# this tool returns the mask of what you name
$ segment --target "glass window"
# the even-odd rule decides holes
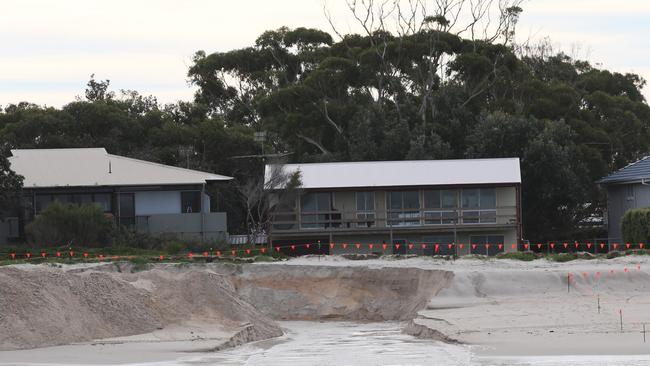
[[[479,195],[480,189],[462,189],[462,208],[467,209],[479,209]]]
[[[52,201],[52,196],[48,194],[47,195],[37,194],[34,199],[35,209],[36,213],[37,213],[45,209]]]
[[[92,203],[92,195],[90,194],[75,194],[73,197],[74,202],[80,205],[88,204]]]
[[[456,208],[457,206],[457,191],[455,190],[441,190],[441,200],[442,208]]]
[[[403,203],[404,201],[403,208],[406,209],[413,209],[411,208],[419,209],[420,207],[419,196],[419,192],[417,191],[405,191],[407,192],[403,192]]]
[[[462,216],[463,214],[463,223],[468,223],[470,224],[475,223],[479,223],[479,211],[463,211]]]
[[[391,209],[393,209],[398,210],[402,208],[402,192],[389,192],[390,208]]]
[[[425,224],[430,225],[441,224],[442,212],[438,211],[426,211],[424,212]]]
[[[419,191],[404,191],[400,192],[389,192],[389,203],[390,209],[396,212],[390,212],[390,224],[397,226],[405,226],[420,225],[420,212]]]
[[[119,195],[119,199],[120,207],[119,205],[120,224],[124,225],[131,226],[135,224],[135,214],[134,193],[121,193]]]
[[[375,204],[375,192],[356,192],[357,204],[357,227],[374,227],[375,212],[374,214]]]
[[[112,210],[111,199],[111,194],[107,193],[102,193],[98,194],[94,194],[93,197],[93,202],[98,206],[103,209],[104,212],[111,212]]]
[[[74,203],[73,196],[69,194],[57,194],[53,195],[53,200],[65,205],[72,204]]]
[[[496,207],[496,193],[494,188],[481,188],[480,191],[480,208],[483,209],[495,209]]]
[[[302,228],[323,228],[330,227],[330,214],[313,214],[316,212],[327,212],[331,211],[331,194],[328,192],[310,192],[312,193],[307,193],[301,196],[301,209],[302,213],[301,216]]]
[[[375,196],[374,192],[356,192],[357,202],[357,211],[374,211]]]
[[[440,208],[441,206],[441,191],[437,190],[426,190],[423,192],[424,200],[424,208]]]
[[[304,194],[301,198],[301,210],[305,212],[326,211],[330,211],[331,206],[330,203],[330,193],[326,192],[318,192],[314,193],[308,193]]]
[[[181,213],[194,213],[201,212],[201,204],[200,200],[201,196],[201,192],[197,191],[188,191],[184,192],[181,192]]]

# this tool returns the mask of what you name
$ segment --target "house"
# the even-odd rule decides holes
[[[607,193],[607,209],[606,213],[608,230],[608,240],[611,242],[622,242],[621,219],[629,209],[650,207],[650,156],[646,157],[623,168],[599,180],[597,183],[606,189]]]
[[[74,148],[69,149],[20,149],[11,151],[12,155],[9,159],[12,170],[24,177],[23,188],[24,220],[29,222],[52,202],[79,204],[93,203],[99,206],[118,223],[139,232],[154,235],[173,235],[185,240],[214,240],[226,238],[226,212],[210,212],[210,198],[205,191],[206,183],[228,181],[230,177],[170,166],[110,154],[103,148]],[[19,236],[18,217],[4,219],[4,229],[0,231],[0,241],[11,239]]]
[[[379,248],[381,244],[387,244],[394,253],[405,253],[407,243],[417,243],[409,253],[431,254],[436,243],[440,254],[491,254],[512,250],[512,244],[519,244],[522,239],[521,206],[521,180],[519,158],[479,159],[355,162],[267,165],[265,181],[270,190],[281,192],[282,187],[268,186],[275,176],[285,176],[299,171],[302,184],[297,198],[284,202],[275,197],[268,233],[270,242],[275,246],[309,243],[321,243],[321,250],[329,250],[327,243],[349,243],[351,249],[353,244],[359,243],[367,250],[372,242]],[[343,251],[342,246],[335,245],[333,251]]]

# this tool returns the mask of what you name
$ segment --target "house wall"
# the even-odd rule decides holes
[[[607,186],[607,205],[608,227],[608,234],[609,240],[613,242],[622,241],[621,220],[625,213],[629,210],[635,208],[641,208],[650,207],[650,186],[643,185],[639,183],[627,184],[611,185]]]
[[[162,214],[150,215],[137,221],[136,229],[139,232],[155,235],[172,234],[181,239],[190,240],[225,240],[227,229],[227,216],[225,212],[218,212],[214,213],[188,213]],[[205,237],[201,236],[203,231]]]
[[[155,214],[174,214],[181,213],[181,191],[143,191],[134,193],[136,216],[143,216]],[[203,200],[202,204],[206,212],[209,212],[210,206],[210,198],[207,194],[203,194]]]
[[[180,191],[148,191],[144,192],[135,192],[135,212],[136,216],[143,216],[155,214],[176,214],[181,213],[181,200]]]
[[[375,226],[358,228],[354,222],[357,218],[356,193],[360,191],[372,191],[363,189],[337,190],[332,192],[332,200],[333,210],[341,212],[342,223],[340,226],[321,228],[300,228],[296,224],[292,228],[278,229],[272,227],[271,238],[276,243],[306,243],[319,241],[324,242],[333,241],[336,245],[331,253],[353,252],[380,252],[382,242],[388,244],[393,252],[392,237],[393,242],[401,241],[415,244],[408,253],[433,255],[433,245],[429,245],[423,250],[422,243],[433,244],[437,243],[444,244],[446,249],[448,243],[465,244],[463,250],[456,248],[457,254],[470,254],[471,236],[499,236],[504,238],[494,243],[494,248],[503,243],[503,251],[512,251],[511,244],[518,244],[517,221],[517,189],[513,186],[495,187],[497,212],[497,223],[469,224],[458,223],[455,236],[453,225],[434,225],[394,226],[389,228],[386,222],[386,206],[387,190],[373,190],[375,194]],[[438,189],[441,187],[430,187],[412,188],[403,188],[410,190]],[[343,249],[340,243],[348,243],[347,249]],[[367,245],[371,243],[376,245],[371,251]],[[363,244],[360,249],[356,248],[355,243]],[[299,210],[294,217],[300,218]],[[448,254],[440,250],[439,254]],[[459,190],[463,187],[453,187]],[[489,253],[494,254],[493,249]]]

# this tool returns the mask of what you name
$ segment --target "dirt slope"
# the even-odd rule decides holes
[[[269,319],[239,297],[234,291],[226,278],[206,270],[171,271],[153,270],[134,274],[112,273],[93,270],[71,271],[43,266],[21,268],[11,267],[0,268],[0,350],[37,347],[146,333],[168,326],[196,320],[211,324],[236,337],[244,328],[248,337],[238,342],[269,338],[281,335],[281,330]],[[233,341],[227,338],[223,342]]]

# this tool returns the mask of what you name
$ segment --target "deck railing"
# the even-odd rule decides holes
[[[320,211],[276,211],[271,214],[271,230],[275,232],[321,230],[331,231],[356,229],[361,230],[369,230],[382,228],[435,227],[463,227],[489,225],[513,225],[517,223],[516,207],[512,206],[502,206],[492,209],[471,209],[461,208],[441,209],[437,208],[433,209],[426,208],[418,209],[397,209],[370,211],[366,210],[360,211],[342,211],[338,210]]]

